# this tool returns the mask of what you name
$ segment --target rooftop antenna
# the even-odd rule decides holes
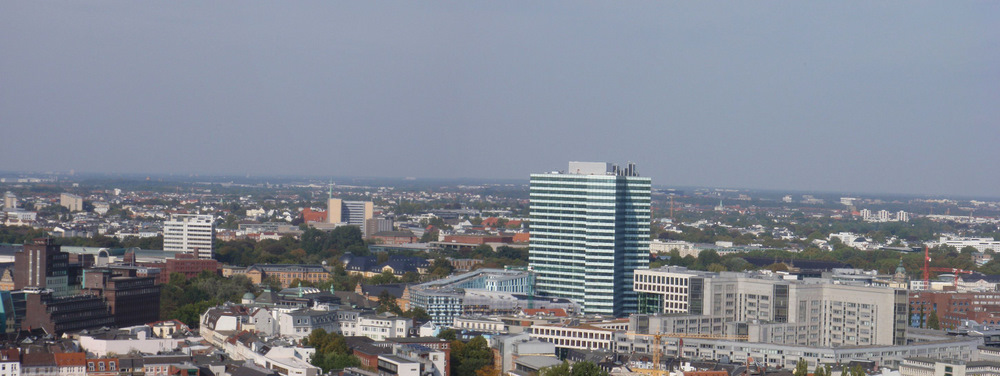
[[[328,199],[332,199],[332,190],[333,186],[332,179],[331,177],[329,184],[328,185],[329,190],[328,195]]]

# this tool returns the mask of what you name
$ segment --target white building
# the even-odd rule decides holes
[[[163,245],[164,251],[179,251],[193,254],[200,258],[211,259],[213,254],[214,224],[212,215],[182,214],[172,214],[169,220],[165,221],[163,229],[164,239]]]
[[[666,254],[676,249],[680,254],[681,258],[690,255],[696,258],[700,251],[693,243],[677,240],[664,240],[654,239],[650,244],[650,253],[655,254]]]
[[[985,252],[989,250],[996,252],[1000,252],[1000,241],[993,240],[993,238],[954,237],[950,236],[941,236],[938,242],[929,242],[928,246],[946,245],[951,246],[958,250],[968,246],[975,248],[978,252]]]
[[[399,316],[387,314],[379,315],[363,315],[358,317],[357,322],[357,335],[367,337],[379,341],[383,341],[388,338],[401,337],[406,337],[409,330],[412,326],[412,320]]]

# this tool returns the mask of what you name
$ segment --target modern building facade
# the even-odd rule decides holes
[[[637,311],[637,299],[632,287],[634,270],[647,268],[649,261],[650,213],[650,178],[640,177],[631,163],[624,169],[607,163],[571,162],[567,171],[530,175],[530,217],[531,235],[529,249],[531,270],[536,274],[536,291],[543,295],[574,299],[582,305],[585,313],[621,316]]]
[[[689,270],[681,267],[663,267],[655,269],[637,271],[635,277],[635,289],[639,294],[640,312],[676,314],[705,315],[746,324],[735,334],[749,335],[751,341],[826,347],[886,345],[905,345],[908,310],[908,292],[902,289],[834,283],[826,279],[787,280],[775,275],[730,272],[716,273]]]
[[[164,222],[163,228],[164,240],[163,247],[165,251],[185,252],[203,259],[211,259],[213,255],[214,221],[212,215],[186,214],[172,214],[170,219]]]

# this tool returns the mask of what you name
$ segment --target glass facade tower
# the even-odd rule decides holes
[[[582,305],[586,314],[623,316],[637,311],[638,303],[633,287],[633,270],[648,268],[649,259],[651,179],[637,175],[631,162],[624,170],[608,163],[570,162],[568,171],[530,175],[530,267],[536,274],[536,290],[539,294],[574,299]]]

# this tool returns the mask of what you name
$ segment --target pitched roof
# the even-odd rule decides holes
[[[405,284],[393,284],[373,285],[369,285],[361,284],[361,289],[363,293],[368,296],[380,296],[385,290],[392,296],[396,298],[401,298],[405,289],[407,285]]]
[[[85,353],[55,353],[54,356],[54,361],[57,366],[61,367],[84,366],[86,363],[86,357]]]

